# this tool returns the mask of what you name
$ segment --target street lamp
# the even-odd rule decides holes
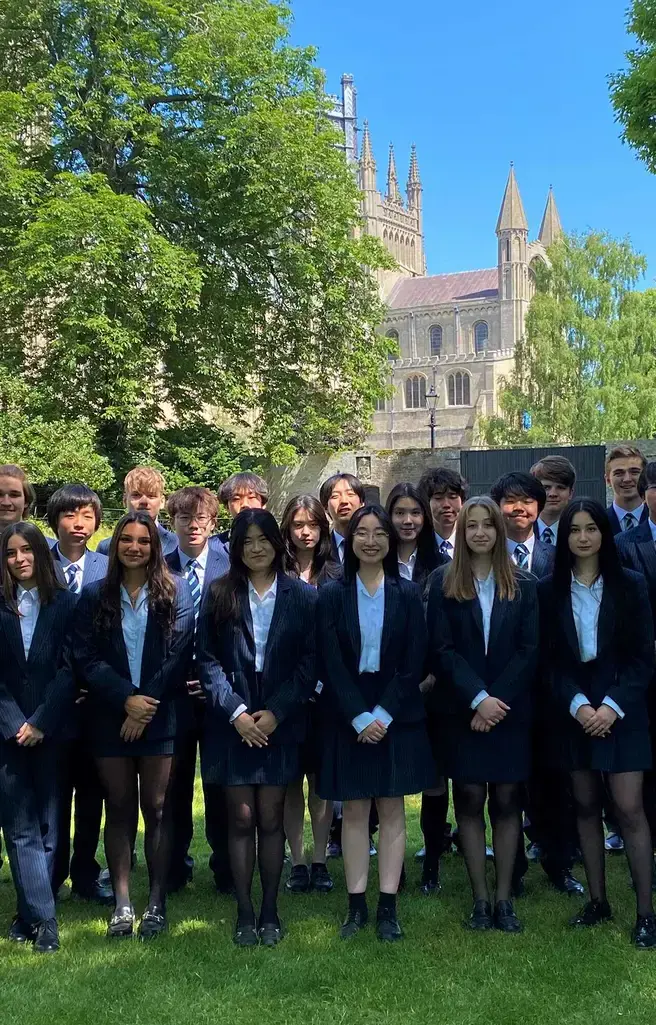
[[[437,405],[438,395],[435,389],[434,383],[432,383],[430,389],[426,395],[427,403],[429,410],[429,423],[431,435],[431,449],[435,449],[436,408]]]

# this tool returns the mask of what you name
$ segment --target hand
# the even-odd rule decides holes
[[[127,698],[124,704],[124,709],[129,717],[145,726],[151,721],[156,713],[160,701],[145,695],[137,694]]]
[[[588,720],[584,728],[587,735],[593,737],[604,737],[609,735],[612,726],[618,717],[617,713],[608,705],[602,704]]]
[[[137,740],[142,736],[147,724],[128,716],[123,724],[120,733],[121,739],[127,742],[131,742]]]
[[[593,706],[587,703],[580,706],[576,713],[575,718],[583,727],[587,731],[587,723],[595,714],[595,710]]]
[[[206,700],[206,696],[203,691],[200,681],[196,680],[190,680],[186,683],[188,695],[195,699],[204,701]]]
[[[18,731],[15,738],[19,746],[32,747],[43,741],[44,737],[44,733],[36,727],[26,722],[25,722]]]
[[[425,679],[420,682],[419,688],[422,695],[429,693],[433,688],[435,684],[436,680],[435,676],[433,674],[429,674]]]
[[[358,736],[358,742],[375,744],[380,742],[387,735],[387,727],[379,720],[375,720],[362,730]]]
[[[278,722],[274,714],[268,710],[260,710],[253,713],[253,720],[267,737],[273,733],[277,726]]]
[[[490,696],[480,702],[475,711],[488,725],[493,726],[501,722],[505,717],[510,708],[506,703],[494,697]]]
[[[79,705],[85,702],[88,696],[88,689],[80,688],[79,694],[75,701],[75,705]]]
[[[471,729],[478,732],[490,732],[493,727],[493,724],[488,722],[479,714],[477,710],[474,714],[470,724]]]
[[[267,735],[250,714],[243,712],[234,720],[233,724],[245,743],[250,747],[254,746],[260,748],[268,745]]]

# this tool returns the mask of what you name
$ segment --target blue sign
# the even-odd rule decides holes
[[[522,426],[525,431],[530,430],[532,425],[532,417],[529,412],[525,411],[522,415]]]

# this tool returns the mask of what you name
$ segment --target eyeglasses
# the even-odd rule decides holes
[[[193,515],[183,514],[176,514],[175,519],[180,526],[188,526],[194,521],[201,527],[206,527],[211,521],[212,517],[206,514]]]

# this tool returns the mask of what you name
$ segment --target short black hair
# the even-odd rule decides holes
[[[366,499],[365,490],[360,480],[353,474],[346,472],[340,472],[333,475],[323,482],[320,488],[319,497],[322,506],[326,509],[333,490],[336,484],[341,480],[345,480],[364,505]]]
[[[501,476],[490,488],[490,496],[499,506],[503,499],[510,497],[524,496],[538,503],[538,512],[541,513],[546,503],[546,490],[538,479],[529,473],[516,471]]]
[[[434,495],[441,496],[448,492],[457,493],[463,502],[467,499],[468,486],[464,477],[457,471],[444,467],[437,467],[423,472],[418,484],[418,488],[428,503]]]
[[[102,522],[103,514],[102,504],[96,492],[83,484],[67,484],[60,488],[51,495],[47,503],[46,514],[48,524],[57,536],[60,514],[72,512],[82,507],[89,505],[93,508],[97,530]]]
[[[637,486],[640,497],[644,499],[647,488],[656,487],[656,460],[652,460],[647,463],[642,472],[638,481]]]

